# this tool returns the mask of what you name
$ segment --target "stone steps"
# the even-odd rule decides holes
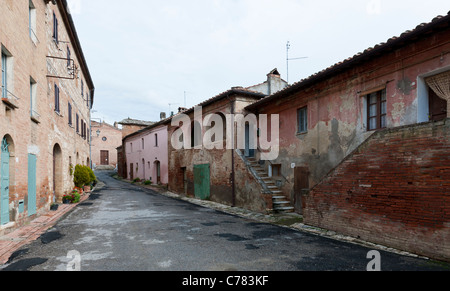
[[[254,172],[256,172],[264,186],[271,192],[272,196],[273,211],[277,213],[290,213],[294,212],[294,208],[291,204],[290,200],[285,196],[283,192],[276,184],[272,177],[269,177],[267,171],[261,167],[260,163],[253,158],[246,158],[249,164],[253,169]]]

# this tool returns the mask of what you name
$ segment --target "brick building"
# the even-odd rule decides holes
[[[116,148],[122,144],[122,130],[117,127],[117,123],[115,123],[115,126],[103,122],[91,121],[91,151],[92,167],[97,169],[100,165],[104,168],[110,168],[114,169],[117,165],[117,155]]]
[[[47,1],[43,0],[31,0],[29,1],[1,1],[0,33],[2,76],[2,102],[0,106],[0,138],[2,142],[1,165],[1,231],[3,232],[25,222],[27,218],[47,212],[51,203],[58,200],[73,187],[73,178],[70,173],[71,164],[89,164],[89,133],[90,113],[94,98],[94,87],[66,0]]]
[[[226,116],[244,115],[246,106],[266,96],[286,87],[287,83],[281,79],[280,75],[276,69],[267,74],[267,81],[257,85],[246,88],[240,87],[235,87],[203,102],[193,108],[182,112],[183,115],[188,117],[191,124],[188,131],[184,132],[179,138],[188,145],[180,149],[174,148],[171,140],[180,128],[180,124],[184,124],[183,120],[173,122],[169,125],[168,132],[169,139],[168,143],[169,165],[169,190],[186,195],[210,200],[224,204],[246,208],[262,212],[271,207],[271,199],[261,195],[260,187],[259,181],[255,179],[242,158],[242,156],[251,154],[252,149],[237,145],[238,136],[243,139],[244,133],[237,130],[237,122],[230,127]],[[215,126],[216,121],[206,119],[210,114],[221,119],[223,127],[222,134],[215,135],[205,139],[205,133]],[[250,129],[245,128],[248,137]],[[196,108],[200,108],[202,112],[197,112]],[[172,120],[177,120],[177,114]],[[209,149],[205,141],[209,143]]]
[[[450,239],[449,155],[450,63],[450,14],[435,19],[402,34],[296,83],[285,89],[250,105],[245,109],[258,114],[280,114],[280,153],[276,161],[260,161],[268,171],[275,169],[278,175],[277,183],[299,213],[303,213],[305,223],[441,259],[450,259],[450,251],[447,246]]]

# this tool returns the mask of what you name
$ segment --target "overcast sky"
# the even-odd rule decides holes
[[[286,45],[289,40],[291,47],[289,54],[291,58],[308,57],[304,59],[291,61],[289,67],[289,83],[294,83],[390,38],[412,29],[421,23],[429,22],[438,15],[446,15],[450,9],[449,0],[314,0],[168,0],[164,1],[146,0],[68,0],[75,24],[96,89],[93,118],[99,118],[111,124],[129,117],[149,121],[157,121],[161,112],[176,111],[178,107],[183,106],[191,107],[235,86],[247,87],[265,81],[268,73],[277,67],[283,79],[287,80],[286,56]]]

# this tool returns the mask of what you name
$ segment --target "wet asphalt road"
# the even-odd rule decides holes
[[[342,271],[365,271],[370,260],[366,258],[370,249],[301,232],[273,225],[256,222],[160,195],[152,191],[113,179],[105,172],[99,172],[97,177],[107,185],[91,195],[90,199],[80,205],[38,240],[16,252],[10,262],[1,268],[5,270],[26,270],[63,271],[69,268],[78,268],[82,271],[261,271],[294,271],[298,270],[319,271],[323,270]],[[380,265],[382,270],[449,270],[439,264],[416,258],[407,257],[380,251]]]

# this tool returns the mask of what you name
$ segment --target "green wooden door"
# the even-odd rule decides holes
[[[9,165],[10,155],[8,149],[8,144],[4,138],[1,145],[1,167],[0,198],[0,224],[3,225],[9,223]]]
[[[209,164],[205,164],[203,165],[194,165],[194,179],[195,197],[202,200],[205,200],[210,198],[210,166]]]
[[[37,159],[35,155],[31,154],[29,154],[28,159],[28,215],[30,216],[36,214],[36,163]]]

